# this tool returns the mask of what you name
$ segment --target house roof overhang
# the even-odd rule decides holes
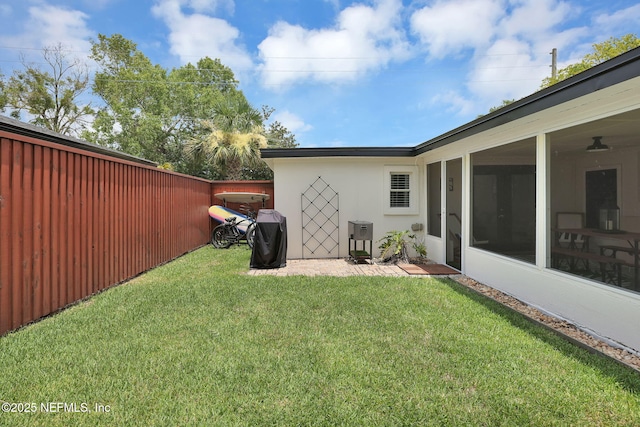
[[[301,148],[281,149],[277,148],[269,149],[261,149],[262,158],[300,157],[394,157],[414,157],[415,147],[337,147],[335,148]]]
[[[313,157],[413,157],[499,126],[594,92],[640,76],[640,48],[634,49],[547,88],[541,90],[441,135],[413,147],[385,147],[293,148],[281,149],[277,148],[261,149],[263,159]]]

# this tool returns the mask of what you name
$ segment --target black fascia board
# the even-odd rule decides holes
[[[410,157],[419,155],[432,150],[541,111],[625,81],[640,76],[640,46],[585,71],[537,92],[439,136],[413,147],[312,148],[306,149],[297,148],[289,149],[261,149],[262,158],[307,157],[360,156],[369,157]]]
[[[336,157],[414,157],[414,147],[337,147],[335,148],[275,148],[261,149],[261,158],[295,158]]]
[[[25,123],[15,119],[0,115],[0,130],[19,135],[55,143],[65,146],[100,154],[150,166],[156,167],[157,163],[111,149],[94,144],[69,136],[57,133],[45,128]]]
[[[640,46],[578,74],[510,104],[431,140],[425,142],[415,147],[415,156],[473,135],[547,109],[563,103],[631,79],[640,76]]]

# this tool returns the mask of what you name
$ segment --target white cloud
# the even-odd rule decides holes
[[[474,63],[474,67],[469,77],[467,87],[473,96],[481,100],[482,107],[487,109],[498,104],[507,99],[518,99],[533,92],[539,88],[543,78],[550,75],[551,54],[539,59],[532,57],[531,47],[528,43],[515,38],[498,40]]]
[[[637,33],[638,26],[640,25],[640,4],[636,4],[625,9],[620,10],[610,14],[602,14],[595,17],[594,22],[594,29],[597,29],[599,32],[611,35],[611,33],[616,33],[621,30],[626,33]]]
[[[411,29],[427,47],[430,55],[436,58],[442,58],[450,55],[454,55],[467,48],[479,48],[488,44],[494,35],[496,24],[501,17],[505,8],[504,0],[459,0],[447,1],[439,0],[432,6],[428,6],[418,10],[411,16]]]
[[[462,114],[483,113],[507,99],[519,99],[536,91],[544,78],[550,75],[551,53],[552,48],[565,49],[575,49],[576,45],[589,31],[586,27],[561,28],[580,11],[572,9],[568,3],[560,0],[440,0],[432,6],[419,9],[411,16],[411,28],[423,44],[430,58],[441,59],[458,55],[464,50],[472,50],[473,56],[469,63],[466,85],[453,96],[450,92],[439,96],[439,100],[452,99],[448,104]],[[474,105],[478,106],[479,111],[471,111]],[[467,103],[462,97],[466,93]]]
[[[278,121],[291,132],[295,134],[301,132],[305,132],[313,129],[313,126],[306,123],[297,115],[289,111],[285,110],[286,111],[277,112],[273,115],[274,120]]]
[[[181,0],[181,3],[198,13],[209,12],[214,12],[219,9],[225,10],[227,12],[231,14],[233,13],[235,8],[235,4],[234,0]]]
[[[200,13],[184,14],[181,7],[185,5],[197,10],[202,11],[217,7],[221,4],[232,5],[232,2],[220,2],[201,0],[182,1],[178,0],[161,0],[152,9],[153,14],[164,21],[170,30],[169,39],[171,53],[178,56],[183,63],[194,62],[206,56],[213,58],[218,58],[235,72],[240,72],[252,67],[252,61],[249,55],[239,42],[240,34],[238,29],[230,25],[227,21]]]
[[[278,22],[270,29],[268,37],[259,44],[258,48],[263,62],[259,67],[265,85],[282,85],[308,79],[323,82],[353,81],[367,72],[382,68],[392,61],[406,59],[409,55],[409,45],[405,38],[400,17],[402,5],[400,0],[379,0],[374,7],[357,4],[342,10],[337,17],[336,23],[332,28],[316,29],[312,30],[284,22]]]
[[[474,102],[456,91],[446,91],[448,92],[441,93],[435,96],[431,100],[431,104],[445,109],[446,112],[462,116],[466,116],[475,112],[476,106]]]
[[[89,16],[80,11],[51,5],[43,3],[37,6],[28,7],[28,17],[24,24],[24,31],[15,35],[2,37],[0,41],[6,45],[37,49],[54,46],[60,44],[66,49],[75,52],[80,56],[86,56],[90,50],[89,38],[93,36],[93,32],[89,30],[86,23]]]
[[[505,16],[497,29],[500,33],[502,37],[510,37],[516,35],[534,39],[540,35],[551,31],[564,21],[571,13],[571,6],[567,3],[555,0],[521,0],[515,3],[512,13]]]
[[[477,52],[468,87],[472,94],[484,101],[487,107],[495,106],[507,99],[519,99],[536,91],[545,77],[549,77],[551,73],[551,57],[550,53],[553,48],[562,49],[573,46],[580,38],[587,34],[587,29],[579,27],[559,30],[560,26],[572,17],[574,12],[566,2],[555,0],[517,0],[505,13],[495,27],[495,34],[490,45],[484,50]]]
[[[163,0],[159,0],[155,3],[161,6],[165,3],[172,3],[178,6],[178,8],[184,8],[196,13],[214,13],[219,10],[232,14],[235,9],[235,0],[175,0],[169,1]]]

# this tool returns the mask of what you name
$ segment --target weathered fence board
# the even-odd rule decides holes
[[[158,169],[143,163],[85,150],[67,142],[63,144],[0,130],[0,335],[115,284],[123,281],[207,243],[211,226],[207,211],[212,199],[211,182]]]

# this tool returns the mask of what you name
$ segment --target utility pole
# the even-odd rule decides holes
[[[557,48],[553,48],[550,54],[552,55],[552,62],[551,66],[552,70],[552,81],[556,81],[555,80],[557,76]]]

